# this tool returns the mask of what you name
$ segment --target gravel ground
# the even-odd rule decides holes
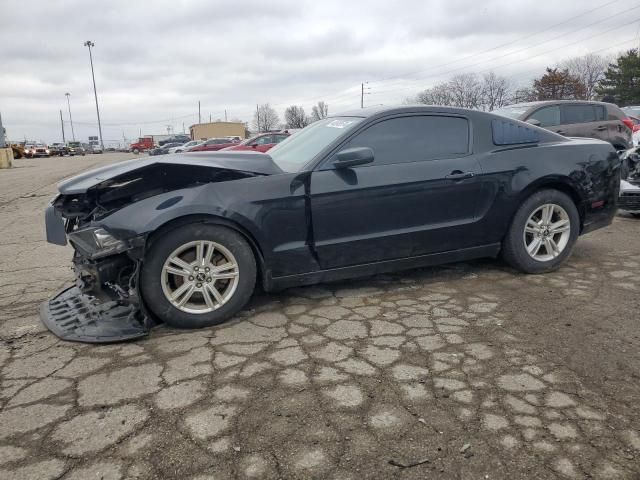
[[[609,228],[581,238],[568,265],[558,272],[542,276],[523,276],[492,260],[450,265],[256,296],[239,317],[220,327],[191,331],[156,328],[147,339],[127,344],[96,346],[62,342],[46,331],[38,320],[39,303],[71,281],[70,249],[48,245],[43,240],[43,210],[62,177],[125,157],[117,153],[79,158],[18,160],[15,169],[0,171],[0,479],[111,479],[348,478],[538,479],[571,478],[640,479],[640,335],[639,314],[640,221],[620,215]]]

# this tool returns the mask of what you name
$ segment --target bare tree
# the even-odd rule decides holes
[[[509,102],[509,97],[511,90],[511,86],[507,78],[498,76],[493,72],[483,75],[482,86],[482,93],[483,99],[482,104],[482,108],[489,111],[506,106]]]
[[[285,128],[303,128],[309,124],[309,120],[302,106],[297,106],[293,105],[288,107],[285,111],[284,115],[285,119]]]
[[[437,105],[450,106],[454,104],[453,96],[451,92],[450,85],[447,83],[440,83],[417,94],[414,100],[415,103],[430,105]]]
[[[457,107],[475,109],[480,108],[483,102],[483,90],[482,85],[478,80],[477,75],[473,73],[455,75],[448,83],[453,99],[453,105]]]
[[[610,60],[594,53],[590,53],[583,56],[571,58],[565,61],[561,64],[561,68],[568,70],[570,75],[579,79],[586,89],[585,96],[588,99],[594,99],[596,95],[596,89],[600,83],[604,78],[604,74],[607,69]]]
[[[512,95],[509,103],[519,103],[535,101],[537,100],[537,96],[536,91],[529,87],[524,87],[514,91],[513,95]]]
[[[254,115],[252,126],[257,132],[266,132],[276,128],[279,122],[279,118],[277,112],[267,103],[259,106],[258,109]]]
[[[328,105],[324,101],[320,101],[312,107],[311,121],[316,121],[328,117]]]

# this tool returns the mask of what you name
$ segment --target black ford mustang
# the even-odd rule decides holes
[[[615,213],[620,179],[618,156],[609,143],[586,139],[569,139],[528,124],[482,112],[442,107],[403,107],[360,110],[320,120],[273,148],[268,155],[249,152],[195,153],[131,160],[88,172],[63,182],[46,213],[48,242],[64,245],[68,239],[74,247],[75,284],[43,305],[40,316],[51,330],[66,339],[100,342],[143,336],[153,318],[177,327],[198,327],[222,323],[241,309],[252,295],[257,281],[268,291],[331,280],[500,254],[510,265],[526,273],[541,273],[556,269],[568,258],[579,235],[610,224]]]

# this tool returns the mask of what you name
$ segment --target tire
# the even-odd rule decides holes
[[[177,328],[198,328],[220,324],[229,319],[245,305],[253,293],[256,280],[256,261],[250,246],[242,236],[229,228],[203,223],[194,223],[171,230],[165,233],[152,243],[145,256],[141,274],[141,293],[150,310],[167,324]],[[193,271],[196,267],[196,247],[190,244],[201,242],[207,246],[202,249],[205,257],[209,247],[215,243],[212,259],[205,274],[202,262],[198,272]],[[189,282],[194,289],[186,304],[180,307],[169,300],[168,295],[175,294]],[[224,269],[232,275],[236,272],[235,279],[212,280],[206,275],[216,275],[210,271],[216,266],[225,265],[234,264],[238,267],[231,270]],[[178,265],[168,261],[176,256],[184,262],[188,262],[190,276],[166,273],[165,268],[171,266],[175,270]],[[219,302],[209,287],[215,288],[224,301]],[[205,291],[210,300],[215,302],[214,308],[205,301]],[[181,295],[176,298],[176,302],[185,298]],[[191,293],[188,288],[184,295]],[[180,271],[186,270],[179,266]]]
[[[141,153],[140,152],[139,149],[135,148],[132,153],[137,154]]]
[[[524,201],[516,212],[508,231],[503,241],[502,252],[503,259],[512,267],[525,273],[534,274],[550,272],[559,268],[571,254],[580,231],[580,217],[574,202],[568,195],[556,190],[542,190],[533,194]],[[542,222],[542,216],[551,210],[553,216],[550,221]],[[543,225],[558,225],[568,220],[568,227],[566,223],[555,228],[556,234]],[[525,228],[531,216],[534,227],[525,232]],[[537,254],[533,256],[528,252],[528,247]]]

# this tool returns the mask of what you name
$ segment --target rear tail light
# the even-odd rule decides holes
[[[628,118],[623,118],[622,121],[629,129],[633,131],[634,127],[634,125],[633,120],[632,120]]]

